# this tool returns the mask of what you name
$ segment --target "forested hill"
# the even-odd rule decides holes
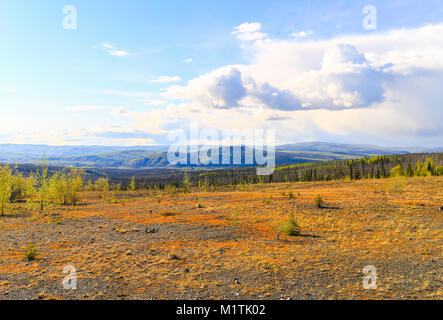
[[[201,173],[192,179],[195,184],[221,185],[234,184],[278,182],[316,181],[369,179],[386,178],[400,176],[412,177],[415,176],[422,176],[443,175],[443,152],[438,153],[424,153],[400,155],[378,156],[350,160],[332,161],[314,162],[284,166],[278,166],[272,175],[263,177],[257,176],[255,168],[250,168],[227,170],[219,170]]]

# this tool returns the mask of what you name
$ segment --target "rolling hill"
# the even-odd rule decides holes
[[[108,147],[104,146],[62,146],[28,145],[2,144],[0,148],[0,162],[7,163],[39,163],[44,153],[49,164],[54,165],[88,168],[123,168],[132,169],[155,168],[174,168],[186,166],[175,163],[169,163],[167,155],[167,146]],[[405,150],[369,145],[355,145],[320,142],[311,142],[280,145],[276,147],[275,157],[276,165],[286,165],[316,161],[321,161],[354,159],[369,156],[379,155],[408,154],[409,150]],[[187,166],[194,167],[215,168],[253,166],[258,164],[255,160],[253,164],[245,163],[243,154],[247,151],[255,151],[247,147],[242,147],[242,163],[233,164],[232,147],[223,152],[230,152],[229,158],[231,164],[227,165],[210,164],[210,165],[199,164]],[[219,153],[221,162],[223,150],[220,148]],[[188,153],[188,160],[192,154]]]

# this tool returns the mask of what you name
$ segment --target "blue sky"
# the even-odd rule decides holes
[[[411,122],[411,131],[399,129],[392,136],[387,129],[384,136],[375,128],[361,131],[356,127],[340,130],[318,120],[318,111],[291,110],[292,114],[282,114],[284,107],[263,103],[262,94],[244,98],[245,103],[234,106],[204,106],[194,92],[215,91],[206,84],[216,81],[208,75],[226,66],[245,66],[237,68],[243,76],[256,66],[268,62],[256,62],[273,47],[269,43],[297,41],[322,44],[330,40],[351,37],[350,43],[359,37],[383,35],[396,30],[416,30],[427,25],[438,26],[443,20],[443,6],[441,1],[218,1],[64,1],[46,0],[37,2],[16,0],[3,3],[0,12],[0,38],[2,42],[0,53],[0,102],[4,126],[0,130],[0,143],[95,144],[161,144],[168,129],[185,125],[187,119],[213,113],[216,119],[221,109],[230,110],[225,115],[239,120],[247,109],[251,113],[250,127],[283,128],[286,126],[254,118],[254,107],[267,115],[269,119],[294,117],[301,122],[315,121],[302,131],[277,133],[281,142],[315,140],[331,140],[339,142],[397,144],[439,144],[443,129],[437,124],[430,128]],[[300,100],[304,93],[289,87],[290,79],[284,83],[261,78],[265,72],[259,72],[255,83],[266,83],[284,93],[290,92]],[[362,27],[363,7],[369,4],[377,8],[377,30],[366,30]],[[61,11],[65,5],[74,5],[78,15],[77,30],[66,30],[61,26],[65,15]],[[257,39],[246,41],[233,32],[236,26],[244,25],[253,28],[258,22]],[[187,110],[188,114],[175,119],[164,111],[168,109]],[[355,108],[381,108],[376,100],[357,104]],[[173,86],[180,86],[187,105],[181,104],[180,97],[169,90]],[[369,58],[381,50],[371,47],[364,53],[362,44],[357,50]],[[137,123],[141,119],[155,119],[156,127]],[[396,82],[382,85],[398,88],[406,75],[400,71],[403,77]],[[429,118],[434,118],[441,111],[430,108]],[[200,77],[204,79],[192,85],[187,82]],[[298,32],[305,32],[305,36],[294,37]],[[392,64],[400,65],[402,60],[393,60]],[[392,89],[392,95],[399,94],[397,89]],[[308,101],[302,105],[309,106],[314,102]],[[433,81],[440,82],[439,74]],[[351,102],[345,108],[354,108]],[[225,123],[229,128],[235,124]],[[167,116],[169,121],[161,122]],[[335,114],[342,112],[334,109]]]

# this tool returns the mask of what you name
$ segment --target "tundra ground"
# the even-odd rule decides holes
[[[14,204],[12,210],[0,220],[0,299],[443,299],[442,251],[443,231],[443,177],[430,177],[305,183],[286,183],[246,186],[242,191],[225,189],[204,191],[192,190],[189,194],[141,191],[102,194],[98,192],[83,193],[79,206],[52,206],[43,212],[27,209],[26,203]],[[287,220],[292,210],[301,228],[301,236],[288,236],[277,231],[279,226]],[[66,265],[75,266],[78,278],[76,291],[63,289],[62,281],[67,275],[62,272]],[[377,289],[364,289],[362,268],[369,265],[375,266]],[[35,261],[25,260],[24,251],[31,240],[40,253]],[[315,200],[318,194],[324,201],[322,209],[317,207]]]

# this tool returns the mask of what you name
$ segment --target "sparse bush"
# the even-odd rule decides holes
[[[104,202],[109,203],[115,204],[119,202],[119,201],[115,196],[115,192],[113,191],[109,193],[102,192],[100,196]]]
[[[293,193],[291,192],[288,193],[288,198],[291,199],[295,198],[294,197]]]
[[[323,200],[320,195],[317,195],[314,201],[317,208],[322,208],[323,206]]]
[[[99,191],[101,191],[106,192],[110,190],[109,184],[109,180],[106,178],[100,178],[96,180],[94,184],[94,190]]]
[[[301,229],[298,223],[295,218],[294,213],[292,210],[289,216],[289,219],[279,227],[279,231],[289,236],[299,236],[301,233]]]
[[[5,211],[7,208],[11,197],[12,191],[12,184],[13,178],[11,172],[11,170],[8,165],[1,167],[0,172],[0,212],[2,216],[4,215]]]
[[[14,202],[16,201],[25,199],[27,196],[27,190],[29,189],[28,184],[33,182],[28,178],[23,177],[23,175],[16,172],[15,171],[12,177],[12,186],[11,193],[10,202]]]
[[[25,259],[29,261],[32,261],[37,259],[39,254],[38,250],[33,242],[30,242],[27,246],[25,250],[24,255]]]
[[[267,198],[265,200],[265,204],[268,205],[271,203],[271,199]]]
[[[386,186],[386,192],[391,193],[397,194],[398,193],[402,193],[404,190],[404,184],[397,181],[396,181]]]
[[[69,174],[63,173],[55,173],[50,179],[49,185],[50,193],[51,198],[55,201],[63,205],[72,204],[77,204],[79,200],[79,192],[81,191],[83,184],[82,176],[82,172],[76,169],[72,169]]]
[[[172,195],[178,194],[177,193],[177,187],[174,185],[169,185],[169,184],[165,187],[165,191]]]

